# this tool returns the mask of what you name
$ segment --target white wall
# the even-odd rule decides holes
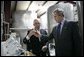
[[[13,16],[14,21],[13,26],[15,28],[29,28],[27,29],[20,29],[16,30],[19,34],[20,35],[20,39],[21,45],[22,45],[25,50],[26,48],[23,43],[23,38],[26,36],[28,29],[32,29],[33,27],[33,21],[35,17],[36,19],[36,13],[29,11],[28,12],[24,11],[16,11]]]
[[[43,14],[45,15],[42,15],[40,19],[41,19],[41,28],[46,30],[48,33],[48,24],[47,13]]]

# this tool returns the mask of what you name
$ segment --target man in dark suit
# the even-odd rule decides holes
[[[32,50],[32,54],[33,53],[37,56],[46,56],[46,52],[44,52],[42,51],[42,47],[46,44],[45,35],[46,37],[47,33],[45,30],[41,29],[40,28],[40,20],[39,19],[35,19],[33,25],[34,25],[34,29],[29,30],[27,34],[27,35],[23,40],[24,43],[27,44],[27,49],[28,51]]]
[[[56,9],[55,10],[53,13],[55,21],[58,22],[58,26],[55,26],[52,31],[49,37],[48,36],[48,41],[52,39],[53,37],[55,40],[55,52],[56,56],[81,56],[81,47],[82,49],[81,45],[82,47],[81,42],[81,37],[80,36],[78,27],[76,23],[71,21],[66,21],[64,17],[64,15],[63,11],[64,13],[63,9],[58,8]]]

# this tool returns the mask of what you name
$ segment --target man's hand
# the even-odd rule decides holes
[[[34,36],[38,37],[39,38],[41,34],[40,35],[40,31],[36,31],[34,34]]]
[[[30,37],[33,35],[39,38],[41,34],[40,35],[40,31],[37,31],[33,29],[33,31],[32,29],[28,35]]]
[[[35,30],[31,30],[29,34],[27,35],[30,37],[35,34],[36,31]]]
[[[46,45],[42,47],[42,51],[44,52],[47,51],[47,46]]]

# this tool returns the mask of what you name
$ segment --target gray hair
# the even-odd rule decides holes
[[[53,12],[54,14],[57,13],[59,15],[64,16],[64,10],[60,8],[56,8]]]

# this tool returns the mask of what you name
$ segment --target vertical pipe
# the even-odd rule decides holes
[[[78,15],[79,23],[78,21],[79,25],[80,32],[82,39],[82,54],[81,54],[83,57],[83,1],[78,1],[76,2],[77,4]]]

